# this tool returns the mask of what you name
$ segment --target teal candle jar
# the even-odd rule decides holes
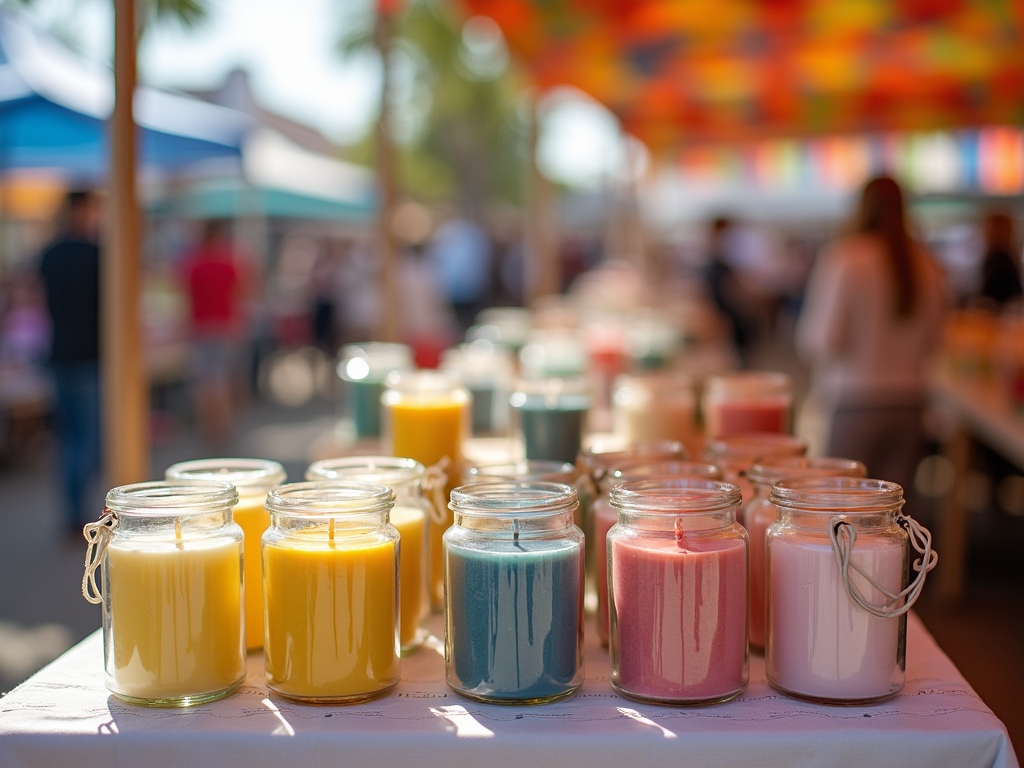
[[[356,438],[378,437],[381,432],[380,399],[384,389],[384,381],[388,374],[394,371],[408,371],[414,368],[412,350],[405,344],[371,342],[343,346],[341,353],[341,359],[337,367],[337,373],[341,381],[342,417],[351,427]]]
[[[510,399],[516,422],[516,430],[522,438],[526,459],[575,462],[581,446],[591,401],[589,383],[583,378],[548,377],[520,381]]]
[[[583,682],[583,607],[584,603],[583,534],[571,521],[577,504],[576,490],[567,484],[537,482],[497,482],[458,487],[450,495],[455,524],[444,534],[443,547],[445,586],[445,641],[446,681],[454,691],[469,698],[490,703],[521,704],[547,703],[572,694]]]

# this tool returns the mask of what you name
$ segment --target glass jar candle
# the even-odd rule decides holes
[[[580,449],[591,400],[587,381],[582,378],[566,378],[551,377],[519,381],[510,399],[516,425],[516,432],[521,436],[527,460],[548,460],[564,462],[575,462]]]
[[[174,464],[165,471],[166,481],[218,480],[231,483],[237,490],[238,502],[233,511],[233,520],[242,529],[244,536],[244,556],[243,560],[245,589],[244,620],[247,650],[261,649],[264,641],[264,618],[262,578],[261,537],[271,521],[265,506],[268,491],[286,481],[286,474],[282,465],[274,461],[255,459],[224,458],[196,460]]]
[[[769,457],[802,456],[806,453],[807,443],[803,440],[788,434],[776,433],[750,433],[712,440],[706,443],[703,453],[703,458],[721,468],[724,481],[739,485],[744,501],[752,497],[753,489],[746,475],[750,467],[756,460]]]
[[[102,519],[84,527],[89,546],[83,592],[89,601],[102,604],[105,684],[114,695],[133,704],[178,707],[204,703],[230,694],[246,677],[246,661],[243,622],[243,531],[232,520],[232,508],[239,499],[234,486],[226,482],[147,482],[115,488],[108,493]],[[103,565],[102,591],[96,587],[95,570]]]
[[[337,373],[341,381],[342,411],[343,419],[351,425],[356,438],[378,437],[381,432],[380,402],[386,377],[394,371],[408,371],[414,367],[411,347],[403,344],[376,342],[344,345],[341,350],[341,358],[337,366]]]
[[[937,559],[928,532],[902,513],[903,495],[899,484],[870,479],[809,477],[781,481],[774,486],[770,498],[779,516],[767,531],[767,592],[766,673],[769,684],[783,693],[820,703],[855,704],[881,701],[901,691],[905,681],[906,613],[918,597],[926,575]],[[911,565],[910,544],[920,554]]]
[[[283,485],[269,493],[267,503],[272,523],[263,537],[264,582],[266,606],[265,670],[268,688],[276,694],[303,703],[348,704],[383,695],[397,685],[400,673],[399,608],[399,532],[388,522],[395,495],[389,488],[377,484],[321,481]]]
[[[687,375],[660,372],[643,375],[634,374],[619,376],[616,382],[613,397],[613,418],[615,432],[630,441],[643,440],[677,440],[685,443],[692,440],[695,432],[695,398],[692,380]]]
[[[445,651],[447,683],[459,694],[482,701],[501,703],[543,703],[570,695],[583,681],[583,534],[571,521],[577,499],[574,487],[562,484],[535,482],[496,482],[459,487],[450,494],[455,523],[444,536],[445,580]]]
[[[315,462],[308,468],[305,476],[308,481],[350,481],[370,483],[386,486],[395,493],[395,504],[389,515],[390,524],[400,533],[399,568],[400,641],[403,653],[411,652],[421,645],[426,636],[422,624],[429,608],[426,585],[427,563],[427,524],[433,510],[428,495],[433,490],[430,486],[424,489],[425,467],[413,459],[381,456],[362,456],[330,459]],[[427,487],[439,480],[436,476],[426,480]]]
[[[595,506],[604,493],[604,503],[607,503],[607,492],[611,487],[602,484],[604,479],[621,466],[645,462],[680,460],[686,458],[686,448],[681,442],[672,440],[646,440],[630,441],[619,438],[613,438],[591,444],[580,452],[578,459],[580,478],[577,484],[580,503],[580,511],[578,518],[588,540],[594,540],[596,533]],[[588,584],[593,600],[599,590],[601,568],[599,564],[600,549],[592,546],[587,551],[587,572]]]
[[[620,516],[608,535],[611,684],[616,691],[634,699],[663,704],[708,704],[727,701],[745,690],[748,680],[747,625],[747,534],[735,520],[740,501],[739,489],[732,484],[696,479],[655,478],[617,485],[611,492],[611,503]]]
[[[721,480],[722,472],[713,465],[696,462],[676,461],[660,461],[656,462],[623,466],[606,475],[599,484],[600,493],[593,505],[593,519],[595,531],[590,549],[594,551],[595,573],[598,600],[597,621],[597,632],[602,645],[608,646],[609,626],[607,563],[607,533],[618,520],[618,512],[611,506],[609,496],[612,488],[626,482],[655,477],[667,477]]]
[[[448,481],[443,495],[446,500],[451,489],[458,485],[463,466],[462,445],[469,435],[471,414],[471,397],[465,386],[449,376],[435,371],[420,370],[404,373],[394,373],[388,377],[382,399],[384,419],[384,452],[393,456],[411,458],[429,468],[438,465],[447,473]],[[451,516],[445,508],[443,520],[431,520],[428,526],[428,590],[432,610],[440,611],[444,603],[441,549],[442,535],[451,523]]]
[[[753,432],[789,432],[791,427],[792,394],[790,379],[783,373],[764,371],[741,371],[710,376],[705,382],[702,406],[706,434],[712,439]]]
[[[767,457],[757,461],[749,469],[747,477],[753,488],[752,497],[744,504],[741,520],[748,533],[750,560],[750,608],[749,631],[751,648],[763,649],[765,641],[766,585],[765,544],[767,529],[776,519],[776,509],[769,497],[773,486],[782,480],[803,477],[846,477],[863,478],[867,476],[866,468],[861,462],[838,458],[806,458],[798,456]]]
[[[465,384],[471,395],[472,401],[471,425],[473,435],[507,434],[509,418],[509,397],[514,376],[514,362],[512,354],[508,349],[497,346],[488,341],[481,340],[457,346],[444,351],[441,356],[440,370]]]

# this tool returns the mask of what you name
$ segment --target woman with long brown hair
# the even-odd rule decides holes
[[[813,392],[830,417],[827,455],[855,458],[865,463],[871,476],[898,482],[909,491],[923,445],[921,422],[926,366],[938,342],[945,305],[943,276],[931,256],[908,232],[902,191],[893,179],[879,176],[865,185],[852,231],[826,248],[815,264],[807,289],[804,308],[797,327],[797,349],[813,364]]]

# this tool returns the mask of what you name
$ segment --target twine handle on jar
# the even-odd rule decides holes
[[[116,512],[105,507],[98,521],[86,524],[83,530],[83,534],[88,543],[85,559],[85,570],[82,583],[82,593],[86,600],[94,604],[100,604],[103,599],[101,590],[97,586],[95,579],[96,571],[102,563],[114,531],[118,525],[118,518]]]
[[[832,518],[829,525],[829,535],[845,591],[852,602],[871,615],[880,618],[894,618],[908,612],[920,595],[927,573],[934,568],[938,560],[938,554],[932,549],[930,532],[908,516],[899,513],[897,523],[907,531],[910,543],[921,556],[914,561],[912,569],[918,573],[911,583],[899,593],[893,594],[876,583],[863,568],[851,561],[852,551],[858,535],[855,526],[838,517]],[[851,567],[871,586],[889,599],[882,607],[871,605],[850,579]]]
[[[439,461],[425,470],[422,483],[422,490],[428,501],[428,511],[430,520],[437,525],[443,525],[447,523],[446,501],[444,497],[444,490],[448,480],[447,468],[450,463],[449,456],[443,456]]]

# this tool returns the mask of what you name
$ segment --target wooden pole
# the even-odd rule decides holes
[[[136,82],[136,31],[135,0],[115,0],[115,106],[110,122],[110,162],[107,236],[102,258],[101,293],[101,344],[104,442],[104,466],[108,485],[113,486],[145,480],[149,476],[148,433],[148,388],[145,376],[139,311],[140,291],[139,216],[136,185],[136,132],[133,114],[134,93]]]
[[[381,2],[378,7],[375,41],[380,56],[382,69],[382,80],[380,106],[376,130],[376,159],[378,188],[377,235],[377,245],[379,258],[379,303],[376,336],[381,341],[399,341],[402,324],[400,301],[398,296],[397,273],[398,249],[396,239],[391,225],[397,202],[397,188],[395,150],[389,130],[390,120],[391,70],[390,57],[394,10],[390,4]]]
[[[550,181],[543,176],[537,164],[537,150],[539,138],[539,124],[536,95],[532,101],[528,130],[528,181],[525,230],[526,259],[524,259],[524,283],[527,303],[531,303],[542,296],[560,293],[561,273],[557,243],[557,201],[555,191]]]

